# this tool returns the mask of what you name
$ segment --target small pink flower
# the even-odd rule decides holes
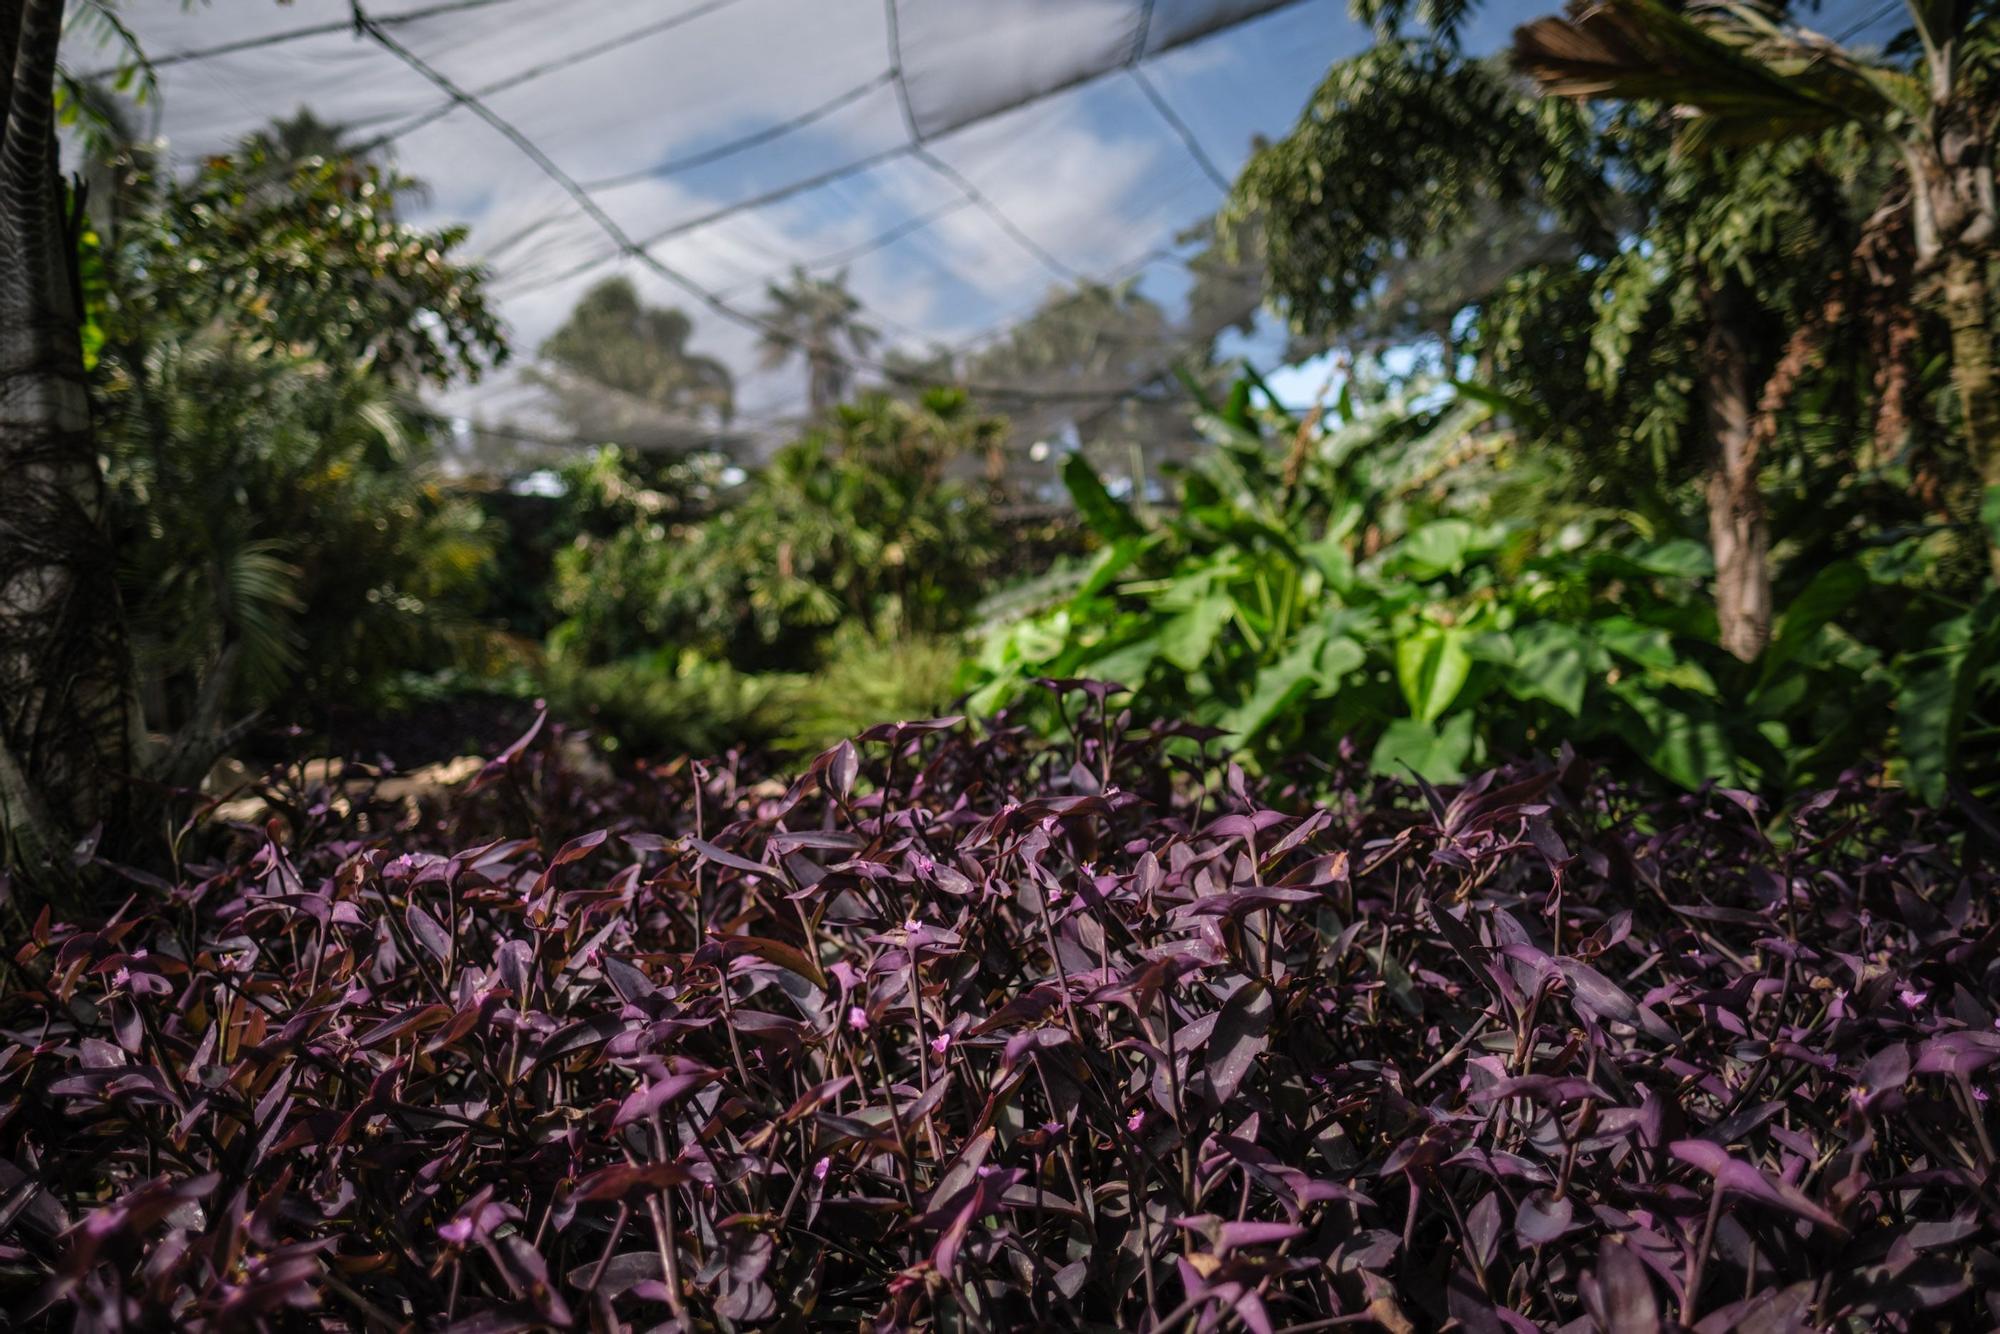
[[[470,1217],[460,1216],[442,1225],[438,1229],[441,1238],[454,1245],[464,1245],[471,1239],[473,1232],[473,1223]]]
[[[861,1006],[851,1006],[848,1012],[847,1020],[850,1027],[858,1031],[866,1031],[869,1027],[869,1021],[867,1013]]]
[[[1053,1120],[1043,1122],[1040,1128],[1047,1135],[1051,1137],[1059,1136],[1062,1132],[1063,1126],[1059,1121]]]
[[[1972,1095],[1975,1101],[1981,1103],[1985,1103],[1989,1101],[1990,1095],[1986,1089],[1980,1088],[1973,1088]]]
[[[1928,998],[1928,992],[1914,989],[1909,987],[1905,987],[1899,991],[1899,999],[1906,1008],[1914,1009],[1922,1005]]]
[[[1142,1130],[1146,1120],[1146,1113],[1143,1109],[1136,1111],[1127,1119],[1126,1124],[1129,1131],[1136,1133]]]
[[[129,969],[121,966],[113,975],[113,986],[122,988],[130,984],[131,975]]]
[[[812,1171],[816,1180],[824,1181],[830,1172],[831,1162],[829,1157],[822,1157],[814,1164]]]
[[[906,920],[902,928],[908,933],[914,934],[922,930],[924,924],[918,919],[913,917]]]
[[[932,1039],[929,1044],[933,1053],[942,1056],[946,1053],[952,1042],[952,1034],[945,1032]]]
[[[1049,906],[1053,907],[1061,901],[1064,896],[1064,891],[1059,887],[1051,887],[1048,893],[1047,899]]]

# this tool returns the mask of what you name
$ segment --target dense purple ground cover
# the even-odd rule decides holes
[[[1925,811],[1859,777],[1779,818],[1727,792],[1649,804],[1565,766],[1501,772],[1449,795],[1379,784],[1339,761],[1323,808],[1281,781],[1193,785],[1160,731],[1123,738],[1075,691],[1081,743],[1051,750],[1003,728],[891,727],[830,753],[789,789],[724,764],[583,783],[537,735],[497,759],[451,822],[371,835],[365,815],[306,800],[231,858],[192,863],[95,926],[42,920],[13,951],[0,1004],[0,1298],[16,1323],[82,1327],[575,1328],[1154,1328],[1617,1329],[1989,1328],[2000,1315],[1990,1081],[1997,1060],[1995,829],[1980,810]]]

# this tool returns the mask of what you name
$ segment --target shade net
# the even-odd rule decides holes
[[[771,288],[795,270],[843,280],[875,340],[839,351],[845,386],[960,380],[1013,423],[1010,448],[1041,460],[1086,445],[1128,477],[1189,443],[1177,369],[1275,342],[1258,317],[1255,263],[1223,260],[1204,229],[1258,135],[1283,134],[1331,60],[1362,48],[1368,37],[1334,0],[303,0],[219,0],[187,10],[178,0],[131,0],[120,10],[155,64],[158,95],[145,110],[170,159],[191,163],[301,109],[385,154],[428,187],[410,220],[470,223],[469,256],[485,262],[517,352],[513,367],[442,396],[481,450],[628,436],[655,443],[710,442],[756,456],[789,436],[807,408],[808,372],[799,358],[767,358]],[[690,351],[725,362],[735,379],[732,415],[663,406],[607,385],[574,384],[558,396],[535,352],[586,290],[621,273],[648,303],[683,308],[693,320]],[[69,51],[71,68],[110,70],[114,53]]]

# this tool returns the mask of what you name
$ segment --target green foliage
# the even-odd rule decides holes
[[[929,718],[943,712],[952,699],[962,651],[954,638],[917,635],[883,643],[848,626],[834,636],[814,672],[747,672],[686,650],[639,655],[589,667],[561,657],[552,660],[545,677],[549,698],[562,716],[593,725],[607,749],[654,757],[716,755],[736,748],[806,756],[886,720]]]
[[[1445,43],[1423,40],[1389,40],[1333,66],[1290,135],[1259,150],[1245,167],[1223,218],[1238,233],[1254,222],[1265,243],[1269,284],[1302,332],[1343,326],[1380,298],[1386,279],[1417,261],[1434,257],[1464,233],[1530,201],[1549,212],[1548,224],[1597,241],[1604,232],[1599,217],[1608,195],[1590,157],[1591,140],[1577,113],[1556,105],[1541,108],[1510,75],[1493,64],[1465,59]]]
[[[318,700],[353,700],[402,669],[449,661],[470,643],[495,536],[476,508],[443,492],[421,469],[430,425],[398,409],[376,379],[339,373],[314,360],[249,353],[216,333],[201,333],[182,341],[162,336],[137,363],[114,357],[103,367],[99,402],[112,516],[125,566],[127,604],[155,696],[156,723],[186,717],[205,688],[222,691],[236,710],[280,701],[303,714]]]
[[[878,394],[836,409],[830,422],[779,454],[717,516],[685,525],[641,510],[608,534],[583,533],[557,557],[556,606],[567,616],[550,640],[556,653],[583,662],[603,662],[667,646],[687,648],[745,670],[794,670],[811,661],[821,641],[839,624],[852,624],[880,640],[953,629],[976,597],[994,542],[983,503],[966,489],[942,479],[943,463],[985,428],[960,393],[936,390],[914,404]]]
[[[1500,400],[1470,387],[1418,386],[1415,398],[1346,398],[1340,424],[1322,434],[1242,403],[1208,418],[1214,453],[1183,477],[1179,509],[1150,525],[1106,495],[1088,469],[1073,461],[1067,473],[1102,549],[1058,599],[994,627],[964,679],[980,712],[1031,698],[1032,679],[1090,677],[1123,683],[1141,716],[1185,718],[1222,729],[1266,764],[1347,742],[1364,746],[1377,771],[1446,781],[1490,760],[1575,745],[1689,788],[1710,780],[1791,791],[1870,758],[1890,758],[1911,785],[1935,793],[1988,723],[1998,636],[1990,607],[1941,621],[1946,605],[1899,582],[1924,560],[1919,539],[1825,567],[1786,606],[1766,656],[1746,665],[1721,652],[1703,587],[1712,567],[1701,544],[1598,509],[1530,508],[1549,482],[1541,461],[1495,417]]]
[[[589,666],[561,657],[552,658],[545,678],[549,700],[560,716],[593,726],[608,749],[645,756],[717,755],[739,746],[760,749],[782,733],[786,725],[784,695],[797,679],[777,674],[755,675],[740,672],[725,663],[704,660],[694,653],[668,650]]]
[[[964,652],[958,636],[910,635],[887,641],[875,640],[850,627],[835,635],[815,672],[793,681],[784,692],[786,715],[778,746],[787,753],[808,757],[883,722],[934,718],[947,712],[958,694],[956,683]]]
[[[419,230],[396,220],[396,194],[413,183],[352,157],[291,156],[287,147],[310,127],[323,147],[338,133],[303,119],[206,163],[191,179],[141,179],[103,241],[87,236],[83,264],[95,414],[151,725],[159,727],[278,703],[302,717],[318,703],[363,700],[403,670],[432,668],[470,649],[496,535],[475,507],[444,492],[427,468],[439,426],[409,396],[416,382],[474,373],[505,353],[477,271],[450,258],[461,232]]]
[[[1656,733],[1672,719],[1648,720],[1625,701],[1633,693],[1670,700],[1674,718],[1704,715],[1715,695],[1686,606],[1706,563],[1687,542],[1646,542],[1626,524],[1596,516],[1545,530],[1520,521],[1465,518],[1444,482],[1468,446],[1483,452],[1484,494],[1497,495],[1509,442],[1468,434],[1491,416],[1491,407],[1440,386],[1411,400],[1378,402],[1323,436],[1243,405],[1206,421],[1217,442],[1210,457],[1183,476],[1179,510],[1150,528],[1110,498],[1077,459],[1066,470],[1082,513],[1105,547],[1067,599],[991,634],[974,671],[975,708],[993,708],[1019,697],[1032,677],[1097,677],[1129,684],[1140,712],[1216,725],[1267,761],[1350,737],[1372,747],[1378,769],[1445,780],[1486,759],[1561,737],[1633,745],[1648,761],[1674,768]],[[1302,468],[1288,486],[1283,453],[1301,450]]]
[[[397,218],[397,199],[414,184],[373,162],[346,155],[289,158],[266,135],[233,154],[209,159],[191,178],[158,180],[154,205],[120,223],[113,238],[117,267],[105,316],[110,342],[144,346],[162,330],[224,329],[246,354],[310,358],[348,373],[378,371],[395,380],[446,382],[458,374],[473,376],[507,355],[499,321],[486,300],[482,270],[451,258],[466,236],[464,227],[423,230]]]

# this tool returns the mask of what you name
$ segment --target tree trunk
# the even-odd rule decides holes
[[[1716,570],[1715,597],[1720,643],[1733,655],[1747,662],[1756,658],[1768,644],[1772,621],[1768,523],[1760,490],[1748,350],[1734,314],[1736,304],[1724,296],[1710,303],[1711,322],[1702,353],[1704,401],[1710,451],[1705,489],[1712,552]]]
[[[123,834],[123,777],[133,770],[135,729],[129,660],[111,545],[104,524],[102,481],[93,444],[81,344],[75,246],[57,166],[52,86],[64,0],[0,0],[0,298],[0,583],[0,827],[7,867],[30,883],[54,888],[74,878],[70,848],[94,828]]]
[[[1951,337],[1953,382],[1961,403],[1968,454],[1984,489],[2000,487],[2000,373],[1996,373],[1995,334],[1990,316],[1990,295],[1985,256],[1955,247],[1946,255],[1943,267],[1944,306]],[[2000,542],[1988,534],[1989,558],[1996,578],[2000,578]]]

